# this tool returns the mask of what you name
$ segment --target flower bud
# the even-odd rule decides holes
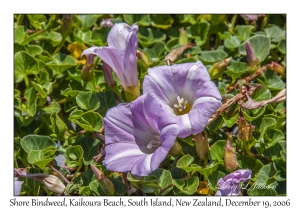
[[[177,156],[182,150],[182,148],[180,144],[176,141],[175,141],[173,146],[170,150],[168,154],[172,156]]]
[[[252,125],[247,122],[244,117],[239,117],[238,123],[239,123],[238,133],[238,137],[244,141],[248,141],[252,136],[252,134],[255,128],[256,127]]]
[[[113,78],[112,71],[111,67],[105,62],[103,60],[103,66],[102,64],[103,71],[105,82],[105,84],[106,86],[111,88],[112,87],[116,85],[116,83]]]
[[[71,32],[73,23],[72,16],[71,14],[65,14],[67,15],[63,15],[62,24],[60,28],[60,31],[63,38],[67,38],[65,37],[69,36],[70,32]]]
[[[84,82],[88,82],[92,80],[94,72],[93,72],[94,56],[96,55],[92,54],[88,54],[90,55],[86,55],[86,63],[83,67],[81,73],[81,77]]]
[[[249,41],[246,41],[246,50],[247,58],[248,68],[249,66],[250,70],[255,71],[259,69],[260,67],[259,61],[257,57],[256,57],[252,47]]]
[[[103,27],[109,27],[109,28],[113,26],[114,24],[111,19],[112,18],[107,18],[109,19],[102,19],[101,23],[99,24]]]
[[[52,175],[48,175],[48,176],[44,178],[42,182],[43,182],[46,188],[53,192],[58,194],[62,194],[64,192],[65,188],[65,186],[57,177]]]
[[[202,133],[200,133],[194,136],[195,137],[196,149],[196,153],[200,159],[207,159],[208,155],[209,147],[208,141],[208,137],[207,135],[203,136]]]
[[[148,56],[142,51],[138,50],[137,49],[137,54],[136,54],[138,58],[138,62],[139,60],[142,61],[143,64],[148,68],[150,64],[148,63],[150,63],[149,60]]]
[[[224,59],[218,62],[213,64],[209,69],[208,71],[210,75],[211,79],[216,79],[222,76],[223,73],[227,66],[231,64],[230,63],[232,59],[233,58],[228,58]]]
[[[184,45],[188,44],[188,38],[186,30],[183,29],[185,28],[179,28],[179,43],[180,45]]]
[[[225,149],[224,150],[224,161],[226,170],[231,171],[235,170],[239,165],[237,161],[236,151],[236,147],[232,147],[229,140],[227,140]]]
[[[92,170],[95,175],[96,178],[100,185],[100,187],[105,194],[108,195],[114,195],[115,189],[113,183],[106,177],[104,173],[99,170],[96,166],[92,165],[90,165],[90,166]]]
[[[269,69],[273,70],[274,71],[279,74],[284,75],[285,75],[285,68],[279,64],[273,61],[272,60],[271,64],[267,65]]]

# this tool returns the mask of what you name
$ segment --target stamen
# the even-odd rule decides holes
[[[154,141],[149,142],[147,146],[148,149],[152,149],[153,147],[156,148],[160,146],[161,144],[161,142],[156,140],[152,140]]]
[[[187,105],[186,107],[187,103],[187,100],[184,100],[184,98],[180,98],[180,96],[177,96],[177,100],[178,104],[174,104],[174,107],[179,109],[180,112],[185,109],[186,109]]]

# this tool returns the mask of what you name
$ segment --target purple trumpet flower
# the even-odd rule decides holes
[[[106,155],[103,163],[107,168],[108,170],[120,172],[130,172],[135,175],[142,176],[146,176],[159,167],[160,163],[164,160],[169,151],[173,146],[178,133],[178,127],[176,123],[176,119],[171,113],[164,109],[161,104],[150,95],[146,94],[139,97],[129,104],[120,104],[116,107],[110,109],[107,113],[104,119],[105,137],[105,151]]]
[[[236,196],[240,193],[241,189],[239,185],[240,182],[243,182],[251,178],[252,172],[251,170],[241,169],[239,170],[237,170],[227,175],[223,178],[219,179],[217,184],[218,184],[219,189],[216,193],[215,195],[218,196]]]
[[[125,23],[115,23],[112,28],[108,35],[107,41],[108,43],[108,47],[93,47],[89,48],[82,53],[82,55],[94,54],[98,56],[106,63],[112,68],[118,77],[123,87],[126,91],[130,92],[134,95],[130,89],[133,85],[138,87],[139,82],[138,77],[137,64],[136,53],[138,42],[137,34],[138,26],[136,23],[131,26]]]
[[[155,98],[158,99],[165,109],[169,110],[170,113],[177,118],[177,123],[179,128],[179,132],[178,136],[184,138],[192,134],[197,134],[203,131],[203,130],[207,124],[208,120],[221,104],[221,96],[217,88],[214,83],[210,81],[210,77],[205,66],[199,61],[196,63],[188,63],[169,66],[160,66],[148,69],[148,75],[145,76],[143,84],[143,88],[144,94],[149,93]]]

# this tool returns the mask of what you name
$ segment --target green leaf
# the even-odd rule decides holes
[[[22,26],[18,25],[15,30],[14,33],[14,42],[17,43],[21,44],[25,38],[26,36],[26,34],[24,26]]]
[[[122,196],[125,195],[125,194],[127,191],[125,184],[123,182],[116,179],[110,179],[114,186],[115,190],[114,195],[118,196]]]
[[[263,166],[263,163],[257,159],[247,156],[239,156],[238,159],[239,167],[243,169],[250,169],[252,170],[252,174],[255,176]]]
[[[77,16],[81,21],[82,22],[81,27],[82,30],[85,31],[89,30],[90,27],[93,26],[96,21],[100,15],[93,15],[90,14],[86,15],[77,15]]]
[[[163,170],[163,171],[160,177],[159,176],[159,181],[158,185],[163,189],[172,184],[173,180],[172,179],[171,172],[167,170]],[[170,187],[170,188],[163,192],[161,195],[167,195],[173,188],[174,187]]]
[[[31,25],[36,29],[41,29],[43,24],[45,24],[47,21],[46,16],[41,14],[27,14],[27,17]]]
[[[176,165],[178,168],[182,168],[182,169],[186,170],[190,164],[194,161],[194,158],[189,154],[188,154],[184,156],[179,159]]]
[[[136,23],[140,26],[149,26],[150,24],[151,18],[150,20],[150,15],[148,14],[123,14],[123,16],[124,20],[127,24],[132,25],[135,23]]]
[[[277,194],[275,190],[271,188],[269,188],[266,186],[262,186],[261,188],[257,187],[253,187],[249,188],[248,192],[247,190],[249,196],[277,196]],[[254,184],[253,186],[255,186]]]
[[[34,87],[39,93],[42,97],[42,98],[46,98],[48,94],[49,95],[52,91],[53,87],[53,82],[47,82],[43,85],[38,84],[32,81],[31,82]]]
[[[77,145],[75,146],[71,146],[66,149],[65,158],[66,156],[66,163],[68,167],[72,167],[79,166],[81,164],[81,160],[83,156],[83,151],[81,147],[82,146]]]
[[[271,146],[275,145],[278,141],[283,140],[285,139],[285,136],[281,130],[272,129],[268,129],[270,130],[267,130],[264,140],[265,138],[265,141],[268,141],[266,148],[273,147]]]
[[[51,31],[48,35],[48,40],[49,38],[50,42],[52,45],[54,47],[60,44],[62,40],[62,36],[61,34],[57,32]]]
[[[33,56],[41,54],[43,50],[43,48],[37,45],[27,45],[26,50],[31,56]]]
[[[224,173],[220,171],[215,171],[209,175],[207,179],[208,179],[208,182],[209,188],[215,191],[219,189],[217,188],[219,188],[217,184],[220,178],[224,178],[225,177],[225,173]]]
[[[224,151],[226,143],[226,141],[224,140],[218,140],[217,142],[212,145],[210,150],[209,153],[210,156],[212,160],[219,160],[219,162],[225,161],[224,160]]]
[[[90,42],[92,36],[92,32],[90,30],[86,32],[84,32],[78,29],[75,29],[74,32],[74,38],[76,42],[80,45],[82,45],[86,43]]]
[[[144,48],[152,45],[159,41],[164,41],[166,38],[166,36],[162,31],[153,29],[153,30],[150,28],[140,27],[138,33],[138,41],[143,47]]]
[[[280,156],[281,158],[281,153],[279,152],[285,152],[286,150],[286,141],[279,141],[274,145],[269,147],[264,150],[263,155],[264,157],[271,158],[274,156],[279,158]]]
[[[94,44],[98,46],[103,46],[107,42],[107,38],[108,34],[109,33],[111,28],[100,28],[102,29],[97,29],[92,31],[92,33],[90,43]]]
[[[227,57],[227,53],[225,51],[221,50],[217,50],[213,51],[201,51],[200,59],[205,62],[210,63],[212,63],[220,61],[226,57]]]
[[[36,165],[42,169],[43,171],[47,165],[53,160],[55,156],[53,156],[49,158],[44,157],[44,155],[43,151],[39,150],[34,150],[30,151],[27,157],[28,162],[32,164]]]
[[[240,41],[236,36],[232,36],[229,38],[225,39],[224,44],[225,47],[229,49],[234,49],[239,47],[240,45]]]
[[[99,196],[101,195],[99,191],[100,191],[100,185],[98,181],[97,180],[93,180],[93,181],[89,183],[89,187],[91,191],[95,196]]]
[[[25,185],[29,196],[35,196],[39,195],[40,187],[40,183],[42,183],[33,179],[27,178],[26,177],[25,182],[23,185]],[[27,168],[27,173],[30,174],[34,174],[41,173],[40,169],[36,168],[29,168],[28,170]]]
[[[50,62],[46,64],[48,67],[54,70],[59,73],[61,73],[70,68],[77,65],[75,58],[72,58],[74,57],[61,53],[59,53],[53,56],[53,61]]]
[[[79,107],[85,110],[96,110],[100,105],[100,103],[97,97],[90,92],[79,92],[77,96],[76,97],[76,101]]]
[[[197,46],[201,46],[205,44],[207,40],[208,36],[208,34],[210,27],[210,23],[209,23],[206,21],[202,21],[202,22],[191,25],[186,28],[187,36],[190,38],[195,39],[195,42]]]
[[[160,41],[156,42],[151,48],[145,48],[144,51],[144,53],[145,51],[150,59],[150,62],[157,61],[158,61],[164,56],[165,46],[164,42]]]
[[[286,87],[286,85],[282,80],[277,74],[276,72],[269,70],[268,70],[264,73],[263,77],[261,77],[257,79],[259,83],[265,85],[268,89],[273,90],[281,90]]]
[[[77,140],[74,144],[73,142],[74,147],[76,145],[82,146],[81,147],[83,150],[83,157],[84,163],[85,165],[89,165],[92,161],[93,163],[93,157],[99,154],[98,149],[100,142],[100,141],[91,137],[87,136]]]
[[[26,135],[20,142],[22,147],[25,151],[27,153],[31,152],[33,150],[42,150],[46,149],[46,148],[51,146],[56,148],[56,144],[51,138],[47,136],[31,135]]]
[[[286,41],[287,40],[283,39],[279,42],[278,47],[278,49],[281,53],[286,54]]]
[[[253,49],[255,55],[259,60],[259,62],[263,62],[269,53],[270,52],[271,44],[270,38],[267,37],[263,35],[255,35],[248,39]],[[239,50],[240,54],[245,55],[246,55],[245,42],[240,46]]]
[[[237,25],[235,28],[235,29],[234,33],[236,37],[238,37],[241,41],[245,41],[246,40],[250,37],[251,33],[251,31],[255,28],[251,25]]]
[[[77,124],[88,131],[92,131],[99,132],[103,124],[101,115],[95,112],[84,112],[77,110],[75,111],[73,111],[70,115],[69,120]]]
[[[272,38],[270,39],[276,38],[280,38],[284,39],[285,37],[285,30],[283,30],[279,27],[275,25],[272,26],[264,29],[266,33],[267,37]]]
[[[100,106],[99,110],[102,115],[105,116],[105,115],[108,110],[109,109],[117,105],[116,104],[115,92],[114,92],[110,90],[106,90],[108,91],[100,92],[99,92],[95,94],[98,99],[100,102]]]
[[[17,100],[18,104],[15,105],[15,109],[16,108],[21,111],[26,115],[31,117],[35,116],[37,110],[36,108],[37,104],[36,103],[37,99],[36,96],[36,92],[34,88],[32,87],[31,86],[24,94],[24,98],[27,100],[23,103],[21,103],[21,100]]]
[[[186,180],[182,180],[174,179],[174,182],[173,182],[177,189],[179,189],[179,192],[176,192],[175,190],[176,195],[191,195],[196,192],[196,191],[198,187],[199,181],[198,177],[190,177]]]
[[[171,27],[173,22],[174,22],[174,21],[171,15],[167,14],[152,14],[151,17],[151,25],[154,27],[162,29],[166,29]]]
[[[263,142],[264,142],[264,141],[263,137],[265,133],[268,129],[270,127],[274,127],[275,123],[276,125],[276,120],[274,118],[268,117],[263,117],[262,119],[258,119],[252,122],[254,123],[252,123],[260,133],[260,135],[259,140]]]
[[[19,52],[14,55],[14,78],[17,83],[21,82],[27,74],[38,74],[39,72],[39,67],[37,61],[31,56],[28,53],[24,52]]]
[[[187,176],[187,172],[185,170],[175,167],[174,167],[170,169],[171,174],[173,179],[181,179]]]
[[[42,110],[47,114],[59,113],[61,109],[60,105],[56,102],[54,101],[52,101],[49,106],[45,106]]]
[[[198,169],[197,172],[198,172],[204,176],[206,178],[215,171],[216,171],[219,165],[219,162],[217,161],[212,161],[204,168]]]
[[[276,173],[276,170],[272,167],[272,163],[271,163],[267,165],[264,165],[260,170],[257,176],[256,177],[256,182],[258,183],[262,183],[267,184],[268,180],[273,177]]]

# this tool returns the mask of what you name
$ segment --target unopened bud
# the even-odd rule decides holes
[[[231,141],[227,140],[226,145],[224,151],[224,161],[226,170],[230,171],[234,171],[239,165],[237,161],[236,151],[236,147],[231,146],[230,142]]]
[[[105,84],[106,86],[111,88],[112,87],[116,85],[116,83],[113,78],[112,71],[111,67],[105,62],[103,60],[102,69],[103,67],[103,71],[105,82]]]
[[[92,80],[94,72],[93,71],[93,65],[89,64],[85,64],[82,69],[81,73],[81,77],[84,82],[88,82]]]
[[[209,150],[208,137],[207,135],[203,136],[202,133],[200,133],[194,136],[195,140],[196,148],[196,153],[200,159],[207,159]]]
[[[255,128],[256,127],[248,123],[244,117],[239,117],[238,121],[239,125],[238,132],[238,137],[243,141],[248,141],[252,136],[252,134]]]
[[[218,62],[213,64],[209,69],[208,71],[210,75],[211,79],[216,79],[220,77],[221,77],[227,66],[229,66],[232,59],[233,58],[227,58],[225,59],[224,59]]]
[[[260,67],[259,61],[257,57],[256,57],[252,47],[249,41],[246,41],[246,48],[247,58],[248,68],[249,66],[250,70],[255,71],[259,69]]]
[[[149,65],[149,58],[148,57],[143,51],[137,50],[137,53],[136,54],[139,60],[140,60],[145,64],[148,69]]]
[[[100,25],[103,27],[109,27],[109,28],[113,26],[114,24],[111,19],[112,18],[107,18],[109,19],[104,19],[102,20]]]
[[[269,69],[270,69],[281,75],[285,75],[285,68],[279,64],[273,61],[272,60],[271,64],[267,65]]]
[[[168,154],[172,156],[177,156],[182,150],[182,148],[180,144],[176,141],[175,141],[173,146],[170,150]]]
[[[65,185],[60,181],[60,179],[53,175],[47,174],[39,173],[37,174],[28,174],[20,176],[21,177],[31,178],[35,180],[39,181],[43,183],[47,189],[53,192],[58,194],[62,194],[63,193],[65,189]]]
[[[188,44],[188,39],[187,32],[183,29],[185,28],[179,28],[179,43],[180,45],[184,45]]]
[[[92,165],[90,165],[90,166],[92,170],[95,175],[96,178],[100,185],[100,187],[105,194],[108,195],[114,195],[115,189],[113,183],[106,177],[104,173],[99,170],[96,166]]]
[[[63,15],[62,24],[60,28],[60,31],[63,38],[67,38],[65,37],[69,36],[70,33],[72,28],[73,23],[72,16],[71,14],[65,14],[67,15]]]

